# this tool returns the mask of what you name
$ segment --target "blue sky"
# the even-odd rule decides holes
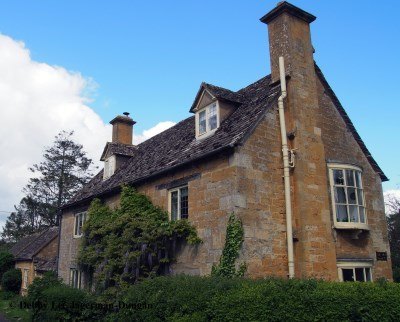
[[[131,1],[58,0],[26,1],[2,1],[0,13],[0,33],[23,42],[30,52],[32,60],[79,73],[86,79],[92,79],[96,86],[88,86],[92,100],[88,105],[106,122],[124,111],[129,111],[136,121],[135,130],[139,133],[163,121],[177,122],[189,116],[188,110],[202,81],[237,90],[270,73],[267,28],[259,19],[276,5],[277,1],[261,0],[232,1],[224,0],[182,1]],[[397,98],[400,50],[399,39],[400,24],[397,13],[400,8],[399,1],[375,1],[347,0],[325,1],[295,0],[291,2],[318,17],[312,25],[312,40],[316,50],[315,58],[349,115],[367,146],[391,181],[383,185],[385,190],[399,188],[400,178],[398,141],[395,135],[400,115],[400,104]]]

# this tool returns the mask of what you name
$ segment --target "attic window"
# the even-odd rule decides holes
[[[219,106],[217,101],[199,110],[196,114],[196,137],[199,138],[207,137],[209,135],[213,134],[219,125]]]

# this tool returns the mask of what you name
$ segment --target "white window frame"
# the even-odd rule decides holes
[[[22,288],[27,289],[28,285],[29,277],[29,269],[23,269],[23,281]]]
[[[172,194],[173,192],[177,192],[178,194],[178,207],[177,220],[181,220],[181,201],[180,203],[181,197],[181,189],[186,188],[188,189],[188,213],[189,211],[189,192],[188,185],[183,185],[185,186],[180,186],[169,190],[168,197],[168,203],[169,215],[169,219],[172,220]]]
[[[116,167],[116,157],[115,155],[111,155],[111,156],[106,159],[105,158],[104,165],[103,176],[103,180],[107,180],[109,178],[114,174]]]
[[[70,271],[70,276],[69,285],[74,288],[81,289],[82,285],[82,272],[79,270],[75,268],[71,268]],[[75,286],[74,284],[74,276],[77,275],[76,284]]]
[[[198,139],[202,139],[210,136],[219,128],[220,122],[220,111],[219,102],[215,101],[210,104],[196,111],[195,118],[196,134],[196,138]],[[208,128],[210,127],[209,122],[208,116],[210,108],[215,104],[216,108],[217,125],[215,129],[211,130]],[[202,112],[205,111],[206,115],[206,130],[204,133],[200,133],[199,124],[199,116],[201,112]]]
[[[333,163],[329,163],[328,166],[329,175],[330,191],[331,195],[332,211],[334,223],[334,228],[341,229],[354,229],[369,230],[368,223],[366,204],[364,189],[363,178],[363,173],[361,168],[353,165],[345,164]],[[361,223],[359,216],[358,222],[341,222],[337,221],[337,214],[335,198],[335,184],[333,176],[333,170],[352,170],[359,171],[361,175],[360,183],[361,185],[360,189],[362,194],[363,202],[364,212],[365,223]],[[345,185],[343,185],[347,199],[347,188],[352,186],[347,186],[347,182],[345,182]],[[349,218],[350,218],[349,206],[348,199],[346,205]],[[356,192],[357,203],[358,201],[358,196]]]
[[[364,282],[372,282],[373,280],[373,267],[372,263],[368,262],[340,262],[341,261],[337,262],[338,272],[339,281],[342,282],[344,281],[343,277],[343,273],[342,269],[353,269],[353,280],[355,277],[355,269],[358,268],[363,268],[364,270]],[[370,271],[370,281],[366,281],[366,274],[365,270],[367,267]]]
[[[82,228],[84,224],[88,218],[87,213],[85,210],[84,212],[80,212],[75,214],[74,216],[74,220],[73,237],[76,238],[81,238],[83,233],[82,230]],[[83,218],[81,227],[77,226],[79,221],[79,217],[82,216]]]

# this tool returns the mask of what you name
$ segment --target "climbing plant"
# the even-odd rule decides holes
[[[212,275],[228,277],[243,276],[247,268],[246,263],[242,263],[237,270],[235,264],[236,260],[239,256],[239,252],[244,239],[244,233],[241,221],[232,213],[229,217],[227,226],[225,243],[223,251],[218,265],[214,265],[212,268]]]
[[[81,269],[91,277],[94,288],[99,291],[114,287],[120,288],[136,282],[147,277],[166,274],[179,246],[184,242],[194,245],[201,242],[194,227],[186,220],[170,221],[166,212],[152,204],[148,197],[137,192],[129,186],[123,186],[121,196],[120,207],[114,210],[105,205],[97,198],[93,201],[88,212],[88,219],[83,228],[83,238],[78,255],[78,263]]]

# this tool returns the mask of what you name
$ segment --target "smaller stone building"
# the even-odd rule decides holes
[[[32,282],[34,278],[40,276],[48,271],[57,271],[58,239],[58,227],[52,227],[42,232],[33,234],[22,239],[12,247],[11,252],[15,259],[15,268],[20,269],[22,273],[22,278],[21,293],[25,295],[28,287]]]

